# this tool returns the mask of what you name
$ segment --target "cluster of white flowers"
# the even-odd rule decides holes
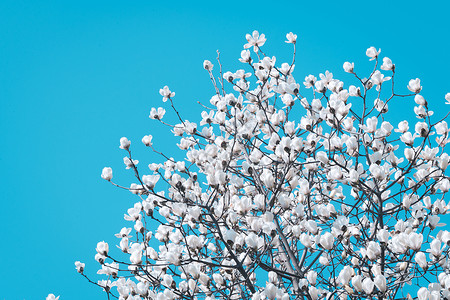
[[[210,99],[210,108],[202,112],[199,125],[179,118],[179,124],[166,123],[180,140],[178,147],[185,152],[185,161],[178,161],[157,151],[150,136],[144,136],[142,143],[164,157],[164,164],[150,164],[146,170],[138,170],[136,161],[131,157],[130,140],[122,138],[119,146],[128,153],[124,160],[126,167],[132,169],[137,181],[128,189],[140,199],[126,213],[124,218],[132,224],[115,235],[120,239],[118,247],[127,259],[121,260],[112,254],[106,241],[98,243],[96,258],[101,267],[98,273],[108,277],[96,283],[110,295],[123,299],[370,299],[412,299],[408,292],[414,291],[419,299],[450,299],[449,231],[441,229],[441,218],[450,208],[445,196],[450,189],[450,180],[446,173],[450,158],[444,149],[449,140],[449,129],[445,119],[433,120],[419,79],[412,79],[406,87],[412,94],[398,94],[393,83],[396,69],[390,58],[384,57],[380,69],[375,69],[367,78],[357,75],[355,63],[346,62],[343,66],[353,84],[345,84],[328,71],[318,76],[308,75],[302,84],[293,78],[294,63],[277,64],[276,59],[265,54],[261,48],[266,42],[265,36],[255,31],[247,37],[245,49],[239,59],[249,70],[220,73],[219,79],[213,77],[213,64],[206,60],[203,65],[210,75],[217,92]],[[388,103],[397,100],[418,105],[410,113],[418,119],[414,125],[404,120],[397,125],[389,122]],[[381,51],[371,46],[365,54],[378,65]],[[150,118],[161,121],[165,108],[151,108]],[[164,102],[176,95],[167,86],[160,90]],[[289,32],[286,42],[294,47],[294,62],[297,36]],[[112,168],[104,168],[101,177],[112,181]],[[76,270],[86,277],[84,264],[76,262]],[[404,288],[409,282],[418,288]],[[450,92],[445,98],[450,105]]]

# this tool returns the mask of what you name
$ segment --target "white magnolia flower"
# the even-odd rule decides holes
[[[126,137],[122,137],[120,140],[120,144],[119,148],[121,149],[128,150],[129,148],[131,143]]]
[[[356,291],[361,292],[363,291],[362,281],[362,277],[361,275],[357,275],[353,277],[351,281],[352,285],[356,290]]]
[[[368,118],[366,122],[366,125],[360,125],[360,128],[364,130],[365,132],[369,133],[373,133],[377,130],[376,129],[378,122],[378,118],[374,116],[375,117]]]
[[[160,175],[144,175],[142,178],[143,183],[151,190],[153,190],[156,184],[159,180],[160,179]]]
[[[316,285],[317,279],[317,275],[318,275],[316,271],[311,270],[309,271],[308,271],[306,275],[308,282],[312,285]]]
[[[145,135],[142,139],[143,144],[147,146],[152,146],[152,137],[153,139],[152,135]]]
[[[327,88],[325,83],[322,81],[317,81],[314,86],[315,86],[317,92],[322,93],[324,93],[325,92]]]
[[[231,229],[226,231],[224,237],[226,242],[233,243],[234,243],[235,240],[237,235],[235,231]]]
[[[265,169],[261,175],[260,177],[262,181],[269,189],[274,187],[275,183],[275,180],[273,175],[271,171],[266,169]]]
[[[291,94],[286,94],[282,96],[282,102],[287,106],[285,107],[290,107],[294,105],[295,101],[295,100],[292,96]]]
[[[418,119],[425,119],[425,118],[433,115],[435,113],[432,111],[427,110],[424,106],[420,105],[414,107],[414,111]]]
[[[114,277],[117,276],[119,268],[119,265],[120,264],[112,262],[114,263],[106,263],[102,264],[101,269],[96,273],[99,274],[110,275]]]
[[[401,135],[400,140],[404,143],[409,146],[411,146],[415,143],[414,142],[415,137],[410,133],[412,132],[406,132]]]
[[[426,122],[417,122],[415,125],[415,134],[418,136],[424,137],[427,136],[428,132],[429,132],[428,125]]]
[[[365,255],[366,255],[368,259],[373,261],[376,260],[381,253],[381,249],[380,244],[374,241],[370,241],[367,246],[365,250]]]
[[[317,78],[316,77],[312,75],[307,75],[309,76],[306,76],[303,84],[304,84],[306,88],[309,88],[314,87],[315,83],[317,80]]]
[[[140,247],[138,248],[128,250],[131,252],[130,258],[130,262],[133,264],[137,265],[141,264],[142,260],[142,250]]]
[[[85,266],[85,264],[80,262],[81,261],[76,261],[75,264],[77,272],[82,274],[84,270]]]
[[[276,299],[279,294],[280,294],[281,290],[277,288],[274,284],[270,283],[267,283],[264,292],[267,298],[267,299],[272,300]]]
[[[437,123],[435,127],[436,129],[436,133],[439,135],[444,135],[448,133],[449,131],[448,125],[446,121],[444,121]]]
[[[113,285],[114,284],[110,281],[112,280],[101,280],[96,283],[106,291],[110,291],[110,290]]]
[[[204,240],[203,237],[199,237],[195,235],[191,235],[186,237],[187,247],[188,245],[190,249],[196,249],[198,250],[202,248],[204,244]]]
[[[300,241],[304,246],[308,248],[312,248],[313,244],[313,240],[309,234],[302,233],[300,237]]]
[[[149,118],[154,119],[161,120],[165,114],[165,109],[161,107],[157,108],[159,109],[153,108],[152,108],[150,113]]]
[[[224,285],[224,281],[223,276],[218,273],[214,273],[213,276],[213,280],[216,281],[214,282],[220,286]]]
[[[428,268],[428,266],[425,254],[422,252],[418,252],[415,256],[415,261],[423,270],[427,270]]]
[[[320,256],[319,259],[319,263],[324,266],[328,266],[330,262],[328,256],[325,254],[324,254]]]
[[[411,92],[415,93],[419,93],[422,89],[422,88],[420,84],[420,79],[418,78],[414,79],[411,79],[407,87]]]
[[[212,71],[213,67],[213,64],[208,60],[204,60],[203,64],[203,68],[208,71]]]
[[[380,49],[377,51],[375,47],[371,47],[366,50],[366,55],[372,59],[369,60],[373,60],[377,58],[381,51],[381,49]]]
[[[384,77],[384,76],[380,71],[376,70],[372,75],[371,79],[369,80],[373,83],[372,84],[377,86],[376,88],[378,92],[380,90],[382,83],[391,79],[391,77]]]
[[[242,50],[241,53],[241,58],[239,58],[239,62],[240,61],[244,63],[248,63],[251,62],[251,55],[249,50]]]
[[[248,43],[244,45],[244,48],[247,49],[253,46],[253,48],[254,52],[258,52],[258,47],[262,47],[266,41],[265,35],[263,34],[260,35],[258,31],[254,30],[256,31],[253,31],[252,35],[248,34],[246,34],[246,38],[248,42]]]
[[[58,300],[60,296],[57,296],[57,297],[53,294],[49,294],[46,298],[46,300]]]
[[[389,236],[389,232],[385,229],[384,228],[379,230],[378,229],[377,236],[378,240],[382,243],[387,243],[390,235]]]
[[[431,253],[433,256],[437,258],[441,256],[442,254],[443,249],[441,246],[441,241],[438,239],[434,239],[430,244],[430,249],[427,250],[427,252]]]
[[[419,105],[423,106],[427,106],[427,102],[422,95],[416,94],[418,95],[415,95],[414,99],[416,104]]]
[[[107,257],[101,254],[97,253],[95,256],[95,260],[101,264],[103,264],[106,258]]]
[[[165,102],[170,98],[175,96],[175,92],[171,92],[168,86],[164,86],[163,88],[159,90],[159,92],[163,98],[163,102]]]
[[[343,66],[345,72],[349,73],[353,73],[354,68],[354,64],[355,63],[345,62]]]
[[[98,243],[96,249],[97,253],[102,255],[107,256],[108,254],[109,248],[108,243],[107,243],[103,241]]]
[[[133,168],[133,166],[135,166],[140,162],[137,160],[133,160],[135,159],[131,160],[129,157],[125,157],[124,156],[123,161],[125,165],[127,170],[128,169]]]
[[[312,300],[318,300],[320,295],[321,295],[321,291],[317,288],[313,286],[309,286],[308,289],[309,294]],[[283,297],[286,299],[288,299],[288,297]],[[283,295],[283,296],[288,294],[287,293]],[[281,299],[283,299],[282,297]]]
[[[380,68],[383,70],[387,70],[386,71],[390,70],[394,70],[395,66],[396,65],[392,64],[392,61],[388,57],[384,57],[383,59],[383,63]]]
[[[325,232],[320,238],[320,240],[319,242],[322,247],[327,250],[331,250],[333,247],[334,240],[334,236],[330,233],[329,232]]]
[[[419,233],[413,232],[409,234],[409,244],[410,248],[416,251],[418,251],[421,249],[423,240],[423,235]]]
[[[347,265],[340,271],[340,272],[337,279],[340,285],[344,286],[348,284],[351,279],[355,274],[355,273],[354,269]]]
[[[295,44],[297,39],[297,35],[292,33],[293,32],[288,32],[290,33],[286,34],[286,39],[288,39],[284,42],[289,43]]]
[[[370,295],[373,291],[374,287],[374,283],[370,278],[366,277],[362,282],[362,287],[365,292],[365,293]]]
[[[403,133],[404,133],[409,130],[408,122],[405,120],[403,121],[401,121],[398,125],[398,129],[393,130],[396,132]]]
[[[386,278],[381,274],[380,274],[375,277],[374,282],[375,286],[382,292],[384,293],[387,289],[386,282]]]
[[[104,167],[102,170],[102,172],[101,177],[106,180],[109,181],[111,180],[113,176],[112,172],[112,168],[108,167]]]
[[[131,228],[123,227],[119,233],[118,233],[114,235],[118,238],[124,238],[124,237],[128,238],[130,237],[129,234],[130,234],[132,230]]]
[[[349,95],[353,97],[356,97],[361,95],[360,87],[358,87],[351,85],[349,88]]]
[[[430,293],[426,287],[422,287],[418,290],[417,294],[418,298],[418,300],[429,300],[430,294]]]

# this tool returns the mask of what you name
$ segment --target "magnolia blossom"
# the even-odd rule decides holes
[[[374,282],[375,286],[382,292],[385,292],[387,289],[386,282],[386,278],[382,275],[380,274],[375,277]]]
[[[85,264],[80,262],[81,261],[76,261],[75,264],[77,272],[82,274],[84,270],[85,266]]]
[[[124,156],[123,161],[126,167],[126,169],[128,169],[132,168],[138,164],[139,162],[138,160],[130,159],[129,157],[125,157]]]
[[[113,176],[112,172],[112,168],[108,167],[104,167],[106,168],[103,168],[102,172],[101,177],[106,180],[109,181],[111,180]]]
[[[154,119],[161,120],[165,114],[165,109],[161,107],[157,108],[159,109],[153,108],[152,108],[150,113],[149,118]]]
[[[414,79],[411,79],[408,84],[407,88],[412,92],[415,93],[419,93],[422,89],[421,85],[420,84],[420,79],[418,78]]]
[[[395,132],[405,133],[409,128],[408,123],[405,119],[404,121],[401,121],[398,125],[398,129],[395,129]]]
[[[418,252],[415,256],[415,261],[423,270],[427,270],[428,266],[425,254],[422,252]]]
[[[430,252],[434,257],[439,258],[441,255],[443,250],[441,246],[441,241],[438,239],[434,239],[430,244],[430,249],[427,250],[427,252]]]
[[[369,133],[374,133],[377,127],[378,122],[378,118],[374,117],[370,117],[372,118],[367,119],[367,121],[366,125],[360,125],[360,128]]]
[[[289,43],[295,44],[297,39],[297,35],[292,33],[293,32],[288,32],[290,33],[286,34],[286,39],[288,39],[284,42]]]
[[[248,34],[246,34],[246,38],[248,42],[248,43],[244,45],[244,48],[247,49],[253,46],[254,52],[258,52],[258,47],[262,47],[264,44],[266,40],[265,35],[263,34],[260,35],[258,31],[254,30],[256,31],[253,31],[252,35]]]
[[[156,184],[160,178],[160,176],[158,175],[144,175],[142,178],[142,180],[146,186],[150,189],[154,189],[154,188]]]
[[[334,238],[332,234],[328,232],[325,232],[320,238],[320,245],[324,248],[328,250],[331,250],[333,247]]]
[[[390,70],[394,70],[395,66],[392,62],[388,57],[384,57],[383,60],[383,64],[379,67],[383,70],[387,70],[386,71]]]
[[[417,293],[418,297],[418,300],[428,300],[430,296],[430,293],[426,287],[421,287]]]
[[[132,229],[130,228],[123,227],[118,234],[115,234],[116,237],[119,238],[129,237],[130,232],[131,234]]]
[[[365,278],[362,282],[362,287],[365,293],[370,295],[372,292],[374,288],[374,282],[369,278]]]
[[[49,294],[46,298],[46,300],[58,300],[60,296],[57,296],[57,297],[53,294]]]
[[[209,60],[205,60],[203,63],[203,68],[208,71],[212,71],[213,67],[213,65]]]
[[[171,92],[168,86],[164,86],[163,88],[159,90],[159,92],[163,98],[163,102],[165,102],[170,98],[175,96],[175,92]]]
[[[112,282],[109,280],[101,280],[96,283],[106,291],[108,292],[111,288],[112,286]]]
[[[96,273],[98,274],[102,274],[114,276],[114,277],[117,276],[119,268],[119,265],[116,263],[105,263],[101,266],[103,267]]]
[[[423,234],[413,232],[409,234],[409,244],[412,249],[417,251],[421,248],[423,240]]]
[[[423,106],[427,106],[427,102],[422,95],[417,94],[416,96],[415,94],[414,100],[416,104]]]
[[[447,122],[443,121],[436,124],[435,129],[436,127],[436,133],[440,135],[444,135],[448,133],[449,131],[448,125]]]
[[[240,61],[244,63],[248,63],[251,62],[251,55],[249,50],[242,50],[241,53],[241,58],[239,58]]]
[[[130,146],[131,142],[125,137],[122,137],[120,140],[120,147],[121,149],[128,150]]]
[[[96,250],[98,253],[99,254],[106,256],[108,255],[109,247],[107,243],[103,241],[104,242],[99,242],[97,245]]]
[[[142,139],[143,144],[147,146],[152,146],[152,137],[153,139],[152,135],[145,135]]]
[[[370,80],[373,84],[377,86],[377,90],[380,90],[381,86],[382,83],[391,79],[391,77],[385,77],[380,71],[376,70],[372,75],[371,79]]]
[[[375,47],[371,47],[366,50],[366,55],[372,59],[369,60],[373,60],[377,58],[381,51],[381,49],[380,49],[377,51]]]
[[[349,73],[353,73],[354,68],[354,64],[355,63],[345,62],[343,66],[345,72]]]

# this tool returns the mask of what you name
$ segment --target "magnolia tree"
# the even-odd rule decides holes
[[[107,276],[101,281],[93,281],[85,272],[85,264],[76,261],[76,269],[91,282],[103,288],[109,298],[130,299],[362,299],[450,299],[450,231],[438,229],[443,226],[441,218],[450,208],[444,197],[450,189],[449,177],[445,174],[450,161],[444,147],[449,141],[449,129],[445,119],[435,119],[424,97],[420,94],[422,87],[419,79],[410,79],[406,94],[399,94],[393,84],[397,69],[388,57],[380,58],[380,51],[371,46],[365,53],[373,63],[373,70],[364,77],[357,73],[354,63],[345,62],[343,66],[352,86],[334,78],[332,73],[306,76],[303,82],[296,81],[293,76],[297,36],[289,32],[286,43],[293,44],[293,62],[279,64],[262,50],[266,36],[255,31],[248,38],[240,57],[244,69],[224,73],[218,56],[218,71],[209,60],[203,64],[216,91],[204,108],[199,124],[183,119],[174,104],[174,93],[167,86],[160,90],[163,102],[176,112],[176,120],[165,121],[165,108],[151,108],[150,118],[167,125],[180,140],[178,146],[184,153],[184,159],[175,160],[152,145],[152,135],[143,136],[142,143],[163,158],[163,163],[154,163],[141,168],[132,155],[130,141],[124,137],[120,139],[120,147],[125,151],[124,164],[136,178],[129,188],[114,181],[111,168],[103,168],[102,178],[135,194],[137,201],[123,217],[131,223],[117,234],[119,250],[111,251],[107,242],[98,242],[95,258],[101,265],[97,273]],[[416,104],[408,119],[395,124],[390,123],[388,104],[397,100]],[[445,99],[450,105],[450,92]]]

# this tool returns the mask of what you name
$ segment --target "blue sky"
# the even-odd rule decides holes
[[[319,1],[259,1],[254,3],[238,1],[204,2],[171,1],[170,6],[159,1],[16,1],[2,0],[0,4],[0,119],[1,145],[0,155],[1,199],[0,219],[3,227],[0,276],[1,299],[44,299],[49,292],[62,295],[61,299],[95,299],[103,296],[99,289],[88,283],[76,273],[73,263],[76,259],[87,263],[87,273],[94,274],[98,266],[93,259],[96,243],[102,239],[115,244],[114,234],[126,225],[122,215],[135,203],[132,195],[112,187],[99,177],[103,166],[114,167],[116,180],[126,185],[133,181],[131,174],[123,170],[122,158],[124,154],[118,147],[120,137],[126,136],[132,140],[135,155],[145,165],[157,159],[139,142],[143,135],[152,134],[157,147],[168,153],[173,153],[175,142],[167,130],[148,119],[150,107],[162,105],[158,89],[167,84],[176,92],[176,100],[184,117],[197,121],[201,110],[196,101],[208,101],[213,92],[208,76],[201,66],[204,59],[214,60],[219,48],[225,68],[233,71],[240,66],[237,60],[245,40],[244,35],[256,29],[265,34],[268,40],[264,49],[280,61],[290,61],[291,47],[283,42],[288,31],[298,34],[298,58],[295,73],[299,80],[309,73],[316,74],[329,70],[345,81],[342,64],[349,59],[368,71],[370,65],[364,51],[371,45],[382,49],[381,55],[390,57],[397,66],[399,88],[405,91],[408,79],[420,77],[424,88],[423,94],[439,117],[449,110],[443,99],[446,92],[450,92],[448,52],[450,48],[448,12],[450,5],[445,3],[424,5],[422,1]],[[399,103],[390,107],[398,112],[393,118],[404,118],[403,106],[412,109],[412,103]]]

